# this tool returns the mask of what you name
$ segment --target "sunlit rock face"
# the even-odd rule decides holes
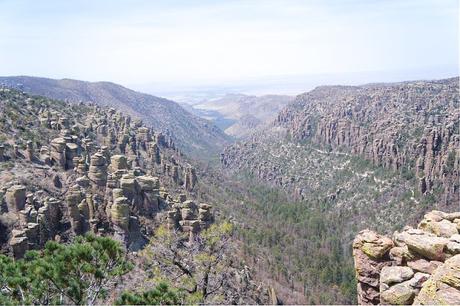
[[[417,228],[407,226],[400,232],[395,232],[391,238],[379,235],[372,231],[364,230],[357,235],[353,243],[353,252],[357,282],[358,304],[419,304],[423,305],[440,304],[460,304],[460,236],[458,232],[460,219],[460,212],[446,213],[439,211],[431,211],[425,215]]]

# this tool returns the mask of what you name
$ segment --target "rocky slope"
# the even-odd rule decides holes
[[[227,147],[222,156],[222,162],[225,167],[236,169],[249,168],[250,172],[262,178],[269,178],[279,185],[286,187],[301,188],[298,177],[286,173],[288,168],[303,169],[308,162],[301,157],[290,156],[290,162],[270,161],[259,158],[251,151],[258,150],[275,157],[282,149],[276,140],[280,140],[281,146],[308,142],[317,146],[323,152],[332,152],[332,154],[349,154],[362,157],[377,165],[397,172],[416,177],[419,192],[423,194],[435,192],[442,193],[441,201],[445,204],[452,201],[458,200],[460,159],[459,111],[459,95],[458,78],[443,80],[357,86],[335,86],[319,87],[312,91],[298,96],[295,101],[280,112],[272,127],[255,136],[251,140]]]
[[[172,139],[117,110],[92,104],[80,103],[71,104],[38,96],[30,96],[22,92],[7,88],[0,88],[0,252],[21,259],[27,250],[41,249],[49,239],[65,243],[80,235],[90,232],[117,239],[130,251],[141,250],[161,224],[173,232],[187,236],[182,248],[189,247],[195,251],[201,231],[214,222],[215,215],[212,205],[198,201],[198,171],[188,161],[187,157],[177,149]],[[215,295],[222,296],[218,303],[267,303],[274,295],[267,288],[251,279],[251,271],[248,266],[241,270],[239,266],[245,264],[231,254],[223,254],[231,264],[225,268],[226,278],[222,285],[217,287]],[[152,282],[151,276],[137,272],[138,266],[117,289],[137,288],[133,282]],[[135,253],[130,253],[130,257],[137,258]],[[228,244],[233,245],[234,241],[229,239]]]
[[[460,236],[458,231],[460,227],[460,212],[446,213],[439,211],[433,211],[426,214],[416,228],[407,226],[400,232],[395,232],[392,237],[381,236],[371,230],[363,230],[356,237],[353,244],[353,253],[358,283],[357,287],[359,304],[381,304],[404,305],[410,304],[425,305],[432,305],[439,304],[452,305],[460,303]]]
[[[192,107],[198,111],[202,110],[213,111],[213,113],[208,113],[208,119],[217,120],[222,118],[236,121],[224,130],[226,134],[239,138],[245,138],[259,128],[275,119],[278,112],[289,103],[293,101],[294,97],[289,96],[277,95],[251,96],[240,94],[228,94],[221,98],[199,103]],[[207,113],[199,112],[202,115]],[[218,113],[219,118],[215,117]]]
[[[92,102],[98,105],[113,107],[136,118],[140,118],[147,124],[156,130],[170,135],[183,151],[197,157],[208,156],[218,153],[224,145],[228,144],[229,138],[209,121],[202,119],[186,111],[175,102],[150,95],[137,92],[113,83],[105,82],[87,82],[68,79],[59,80],[43,78],[22,76],[18,77],[0,77],[0,83],[29,93],[67,101],[72,103],[85,102]]]
[[[0,93],[0,103],[2,111],[0,159],[1,209],[1,245],[4,251],[10,250],[17,257],[21,257],[28,248],[40,248],[48,239],[70,240],[73,236],[89,231],[97,233],[110,233],[118,237],[131,249],[138,249],[147,239],[151,225],[157,221],[166,222],[172,227],[194,232],[212,220],[209,204],[198,205],[187,199],[186,193],[192,192],[197,182],[196,170],[184,160],[171,139],[114,109],[107,109],[99,106],[78,104],[71,105],[38,97],[31,97],[9,89],[2,89]]]

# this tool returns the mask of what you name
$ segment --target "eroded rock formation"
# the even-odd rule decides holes
[[[423,305],[440,304],[460,304],[460,237],[459,233],[460,225],[460,213],[446,213],[439,211],[433,211],[426,214],[416,228],[406,227],[400,232],[395,232],[392,238],[379,235],[369,230],[361,231],[356,237],[353,243],[353,253],[357,280],[358,304],[419,304]]]
[[[442,80],[356,86],[327,86],[319,87],[307,93],[297,96],[296,100],[281,111],[271,128],[253,136],[251,140],[241,142],[225,148],[221,161],[224,167],[235,169],[243,168],[262,179],[283,187],[288,186],[291,190],[302,188],[295,177],[285,177],[286,168],[296,166],[292,163],[270,166],[264,159],[258,160],[259,156],[250,160],[251,151],[260,146],[269,147],[263,150],[274,155],[278,148],[270,148],[270,139],[266,135],[274,135],[279,138],[287,137],[284,143],[312,143],[323,151],[338,154],[351,154],[365,158],[377,166],[381,166],[406,176],[416,178],[419,193],[426,194],[439,193],[444,203],[459,202],[460,180],[460,143],[459,124],[460,110],[458,78]],[[298,159],[297,164],[302,166],[303,161]]]
[[[10,99],[15,99],[20,111],[16,116],[29,116],[33,118],[30,129],[35,138],[35,142],[20,139],[15,142],[16,124],[11,118],[6,117],[2,138],[7,140],[0,148],[0,166],[8,166],[13,159],[15,168],[0,172],[0,227],[2,231],[0,244],[2,251],[13,255],[18,258],[23,256],[27,250],[41,247],[50,239],[65,241],[90,231],[102,235],[110,235],[124,242],[129,249],[137,249],[148,241],[148,235],[161,223],[174,223],[173,229],[194,233],[208,226],[213,219],[210,205],[195,203],[192,199],[197,180],[195,171],[176,148],[170,138],[115,110],[92,105],[64,106],[58,103],[54,104],[40,98],[32,99],[21,93],[7,90],[0,90],[0,102],[2,107],[8,107]],[[34,149],[34,142],[40,149],[37,153]],[[169,212],[173,210],[177,213],[173,217]]]

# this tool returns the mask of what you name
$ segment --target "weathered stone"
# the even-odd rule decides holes
[[[137,176],[136,179],[139,186],[142,191],[151,191],[155,189],[159,189],[159,179],[155,177],[149,176]]]
[[[114,199],[114,203],[111,207],[111,219],[114,224],[118,226],[122,229],[126,231],[128,230],[129,222],[129,217],[130,213],[129,209],[128,200],[126,197],[121,197]]]
[[[424,217],[422,221],[434,222],[438,222],[443,220],[445,215],[445,213],[440,211],[433,210],[424,215]]]
[[[192,191],[197,183],[197,177],[195,169],[191,167],[189,167],[185,169],[184,174],[184,186],[186,190],[191,191]]]
[[[98,167],[103,166],[105,166],[106,162],[106,158],[104,156],[101,152],[98,152],[91,156],[91,161],[90,165]]]
[[[65,154],[66,142],[64,138],[56,138],[51,141],[51,146],[50,157],[53,163],[63,168],[65,168],[66,164],[66,158]]]
[[[451,221],[454,221],[456,219],[460,219],[460,212],[454,212],[450,213],[444,213],[444,219]]]
[[[388,261],[384,261],[372,258],[365,254],[360,248],[360,244],[353,245],[353,253],[356,275],[358,282],[357,286],[358,294],[358,304],[379,304],[379,285],[380,271],[384,266],[392,264]]]
[[[390,259],[391,259],[397,263],[400,264],[414,258],[414,256],[409,250],[406,244],[402,246],[399,246],[391,248],[389,252]]]
[[[383,283],[390,285],[394,283],[400,283],[411,278],[414,274],[413,270],[409,267],[391,266],[387,266],[389,267],[383,267],[380,273],[380,282]]]
[[[82,217],[83,218],[82,222],[84,220],[88,221],[90,218],[90,210],[87,199],[86,198],[82,200],[81,201],[78,205],[78,209],[79,213]]]
[[[178,211],[175,209],[171,210],[170,209],[167,213],[167,227],[170,229],[176,229],[179,225],[179,219],[180,219]]]
[[[430,275],[431,274],[418,272],[416,273],[415,273],[414,277],[409,280],[409,283],[411,287],[419,289],[420,288],[422,288],[423,284],[429,279]]]
[[[184,232],[190,232],[195,233],[199,231],[199,221],[197,220],[181,220],[183,221],[179,221],[179,223],[181,227]]]
[[[60,124],[60,129],[69,129],[70,125],[70,122],[68,118],[66,117],[60,117],[58,121],[59,126]]]
[[[446,246],[446,250],[448,253],[453,255],[460,254],[460,243],[456,241],[449,241]]]
[[[107,181],[106,160],[103,154],[99,152],[91,156],[90,167],[89,166],[88,178],[92,181],[98,186],[103,187],[105,187]]]
[[[195,218],[194,214],[193,213],[192,209],[188,208],[185,208],[181,209],[181,215],[183,220],[191,220]]]
[[[13,144],[13,157],[16,158],[20,158],[22,156],[19,150],[19,146],[17,144]]]
[[[73,143],[66,143],[65,155],[66,157],[66,169],[73,169],[75,165],[73,161],[75,157],[78,157],[78,153],[79,147],[77,144]]]
[[[112,190],[112,193],[113,199],[124,197],[123,189],[119,188],[116,188]]]
[[[7,189],[5,196],[5,200],[7,204],[8,210],[8,211],[12,212],[16,212],[21,210],[25,208],[24,207],[26,202],[26,190],[25,186],[21,185],[14,185],[11,187]]]
[[[127,159],[125,155],[114,155],[111,157],[111,161],[110,166],[112,172],[117,172],[115,171],[121,170],[128,169],[128,163]]]
[[[13,251],[13,254],[15,258],[19,259],[23,257],[25,253],[28,249],[28,238],[26,237],[13,237],[10,241],[9,243]]]
[[[175,183],[179,183],[179,167],[177,166],[173,166],[172,169],[172,175],[171,175],[173,180]]]
[[[379,304],[380,299],[380,295],[379,290],[374,287],[367,284],[366,283],[358,282],[357,286],[358,304],[363,305],[375,305]]]
[[[210,210],[212,207],[213,206],[205,203],[200,203],[199,206],[199,208],[206,210]]]
[[[57,174],[53,176],[53,183],[54,187],[59,188],[63,187],[62,186],[62,185],[59,175],[58,176]]]
[[[415,259],[417,260],[412,260],[407,262],[407,265],[415,271],[431,274],[438,267],[444,263],[437,261],[430,261],[423,259]]]
[[[27,140],[26,148],[27,158],[29,161],[33,161],[34,157],[34,153],[33,142],[29,140],[28,142]]]
[[[460,219],[455,219],[452,221],[456,226],[458,231],[459,230],[460,232]]]
[[[120,180],[120,188],[123,189],[124,195],[131,201],[134,199],[138,192],[138,185],[136,179],[133,175],[129,174],[124,174]]]
[[[184,194],[180,194],[178,197],[178,202],[181,203],[185,202],[187,200],[187,196]]]
[[[5,149],[4,145],[0,145],[0,162],[1,162],[5,161],[5,157],[4,155]]]
[[[58,226],[61,219],[61,209],[60,211],[61,200],[54,198],[48,198],[45,203],[45,207],[47,208],[48,212],[49,219],[46,221],[48,221],[47,226],[50,231],[51,235],[54,236],[56,229]]]
[[[440,237],[421,231],[409,230],[395,235],[395,239],[406,244],[410,250],[427,258],[432,260],[436,260],[443,261],[445,257],[444,249],[448,242],[448,239]]]
[[[364,253],[373,258],[380,258],[384,256],[394,245],[391,239],[387,237],[379,235],[369,230],[364,230],[359,233],[354,242],[353,245],[361,249]]]
[[[79,185],[80,187],[85,188],[89,187],[90,183],[90,181],[88,177],[84,176],[80,177],[75,180],[75,183]]]
[[[411,304],[415,296],[416,292],[413,287],[411,287],[409,282],[405,281],[407,282],[400,283],[392,286],[388,289],[380,293],[380,304],[399,305],[404,305]]]
[[[414,304],[429,305],[440,304],[451,305],[460,304],[460,255],[455,255],[435,270],[430,278],[424,283],[420,292],[414,302]]]
[[[420,223],[418,227],[423,230],[434,234],[437,236],[449,238],[453,235],[458,234],[457,226],[453,223],[447,220],[443,219],[443,220],[436,222],[437,221],[432,221],[424,220]]]

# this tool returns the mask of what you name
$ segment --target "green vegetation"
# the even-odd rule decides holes
[[[222,222],[212,225],[207,229],[201,232],[197,241],[190,242],[188,233],[171,231],[162,226],[159,227],[149,244],[141,253],[144,263],[143,269],[155,283],[172,284],[178,290],[174,292],[175,299],[181,298],[185,304],[206,303],[221,303],[219,294],[222,293],[222,289],[229,290],[227,282],[232,278],[230,274],[231,262],[228,253],[231,249],[230,238],[233,232],[233,226],[228,222]],[[172,296],[169,291],[164,291],[167,296]],[[155,296],[153,293],[143,293]]]
[[[119,299],[116,300],[115,304],[118,305],[176,305],[181,304],[183,293],[177,290],[170,288],[167,283],[159,283],[155,288],[141,293],[129,292],[124,292]]]
[[[123,283],[121,277],[134,269],[134,263],[127,259],[127,255],[120,243],[110,238],[90,235],[76,237],[72,243],[62,244],[49,240],[42,251],[28,251],[23,259],[15,260],[9,256],[0,255],[0,305],[47,304],[62,304],[91,305],[110,302],[114,297],[115,287]],[[234,228],[229,222],[223,222],[201,232],[191,245],[187,234],[168,230],[162,226],[157,230],[150,244],[141,252],[142,264],[149,277],[145,282],[149,284],[147,290],[124,290],[115,300],[115,304],[122,305],[163,304],[161,305],[212,303],[222,302],[220,294],[229,288],[228,282],[233,278],[228,253],[231,247],[230,241]]]
[[[132,264],[127,261],[123,249],[119,243],[109,238],[88,235],[83,237],[77,237],[73,243],[66,245],[51,241],[47,242],[43,251],[28,251],[23,259],[15,261],[9,257],[0,254],[0,285],[2,292],[0,304],[95,304],[98,300],[106,297],[108,287],[119,277],[125,274],[132,268]]]
[[[415,216],[432,207],[432,202],[425,204],[423,195],[417,192],[415,177],[412,170],[402,169],[403,176],[397,171],[374,166],[371,162],[362,158],[341,153],[325,153],[325,148],[317,148],[309,145],[298,148],[292,146],[260,158],[267,162],[263,167],[269,168],[272,185],[262,183],[255,171],[228,178],[223,186],[209,181],[199,187],[203,190],[203,200],[222,204],[219,208],[228,216],[238,220],[236,228],[237,237],[242,243],[243,258],[254,268],[258,277],[275,287],[284,303],[329,304],[341,304],[356,303],[356,287],[352,253],[352,242],[358,231],[367,228],[388,234],[415,220],[408,220],[408,216]],[[283,180],[288,185],[278,186],[275,179],[279,177],[299,179],[293,186],[303,186],[302,197],[289,185],[289,180]],[[303,161],[302,167],[280,167],[291,162],[287,150],[297,160]]]
[[[303,293],[307,299],[307,303],[323,303],[330,304],[339,301],[343,303],[354,303],[355,293],[354,269],[352,264],[351,245],[350,241],[345,242],[341,239],[346,220],[328,212],[326,203],[312,203],[290,202],[280,193],[275,190],[262,187],[254,187],[252,191],[259,201],[251,203],[254,209],[258,210],[266,226],[252,226],[248,228],[238,228],[238,235],[246,244],[246,251],[248,255],[256,254],[258,248],[263,247],[268,249],[272,255],[270,262],[262,269],[268,269],[271,275],[276,275],[281,279],[288,281],[291,290],[301,286]]]

